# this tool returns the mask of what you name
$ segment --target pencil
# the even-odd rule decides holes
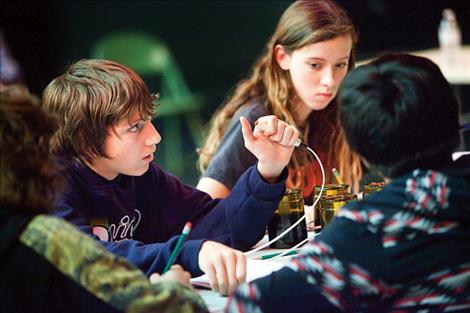
[[[274,253],[261,256],[260,259],[263,260],[270,259],[275,257],[279,255],[284,252],[276,252],[278,253]],[[292,250],[285,254],[284,256],[294,255],[298,253],[298,251],[294,250]]]
[[[340,185],[343,185],[344,183],[341,178],[341,177],[339,173],[336,169],[337,168],[333,168],[332,171],[337,181]]]
[[[190,231],[192,226],[191,222],[187,222],[184,227],[182,233],[179,238],[173,251],[170,256],[170,257],[162,274],[166,273],[171,267],[174,263],[177,257],[186,238]]]

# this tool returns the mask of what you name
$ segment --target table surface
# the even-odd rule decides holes
[[[411,54],[428,58],[439,66],[443,74],[450,84],[457,85],[463,85],[470,84],[470,44],[462,46],[456,59],[450,62],[446,62],[441,53],[440,48],[433,48],[424,50],[414,51],[402,51]],[[367,63],[373,59],[369,59],[358,62],[358,66]]]

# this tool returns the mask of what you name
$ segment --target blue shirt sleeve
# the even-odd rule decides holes
[[[125,258],[131,263],[143,270],[148,277],[155,272],[161,273],[165,267],[168,260],[175,246],[179,236],[174,236],[165,242],[153,243],[149,243],[145,244],[137,240],[129,239],[113,242],[101,240],[94,234],[91,226],[87,225],[86,219],[80,215],[78,211],[67,205],[62,205],[60,210],[56,214],[56,216],[66,219],[76,226],[83,232],[86,233],[98,241],[110,252]],[[179,254],[176,262],[195,276],[204,274],[198,267],[198,253],[203,240],[198,240],[187,240],[183,245]]]
[[[232,190],[228,197],[220,201],[211,211],[195,224],[190,234],[190,238],[202,238],[214,240],[225,244],[240,250],[246,250],[250,248],[263,237],[266,227],[273,215],[275,210],[285,191],[285,180],[287,176],[287,168],[282,172],[277,183],[271,184],[264,181],[255,166],[251,166],[242,176]]]

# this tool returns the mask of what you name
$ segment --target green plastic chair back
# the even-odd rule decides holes
[[[158,116],[164,116],[200,110],[203,106],[203,101],[201,97],[191,93],[170,51],[164,43],[155,37],[145,33],[132,31],[120,31],[108,35],[98,41],[91,49],[91,57],[97,59],[107,59],[116,61],[130,67],[143,77],[158,77],[162,80],[159,89],[161,106],[157,110]]]
[[[171,61],[170,53],[165,45],[161,41],[146,34],[133,32],[119,32],[107,36],[98,41],[92,49],[91,54],[93,58],[102,59],[110,59],[124,64],[130,67],[143,76],[164,72],[168,68]]]

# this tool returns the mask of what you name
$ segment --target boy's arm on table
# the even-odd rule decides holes
[[[246,250],[250,248],[260,240],[264,235],[266,226],[273,215],[276,207],[284,194],[285,188],[285,180],[287,177],[287,169],[283,171],[277,183],[273,184],[268,183],[261,178],[260,174],[255,165],[249,168],[240,178],[232,190],[228,197],[222,200],[206,215],[197,222],[190,234],[190,238],[205,238],[223,243],[240,250]]]
[[[233,290],[240,283],[244,281],[245,273],[245,256],[239,251],[234,250],[213,241],[204,241],[204,239],[198,240],[188,240],[183,244],[180,252],[175,262],[191,273],[195,277],[207,273],[210,279],[212,288],[216,291],[225,294]],[[62,204],[60,212],[63,217],[71,221],[80,229],[100,242],[109,251],[115,254],[126,258],[128,261],[137,266],[149,276],[155,272],[161,273],[165,267],[180,236],[173,236],[168,241],[160,243],[151,243],[145,244],[136,240],[128,239],[115,242],[111,242],[100,240],[93,232],[92,228],[86,222],[85,218],[70,206]],[[205,193],[198,192],[207,198],[210,198]]]
[[[125,258],[128,261],[138,267],[148,276],[155,272],[161,273],[165,267],[175,246],[179,236],[174,236],[165,242],[146,244],[136,240],[128,239],[115,242],[100,240],[98,236],[93,233],[92,227],[87,224],[86,219],[71,207],[66,204],[62,203],[58,212],[56,212],[56,216],[63,218],[73,224],[83,232],[89,235],[98,241],[110,252]],[[198,256],[203,240],[187,240],[183,245],[177,259],[176,263],[182,265],[184,269],[188,270],[193,276],[202,275],[202,271],[198,267]]]

